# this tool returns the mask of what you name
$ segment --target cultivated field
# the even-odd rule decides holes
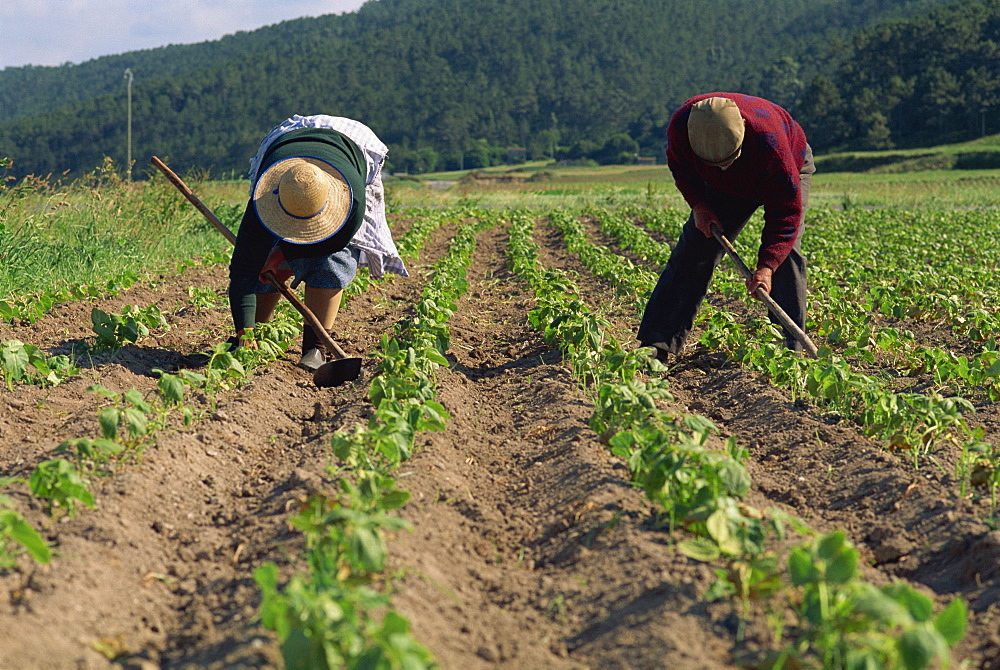
[[[412,277],[356,281],[341,313],[337,340],[366,361],[361,381],[321,390],[296,366],[298,321],[286,306],[262,336],[263,348],[234,358],[220,347],[206,367],[186,368],[186,355],[211,349],[232,331],[225,299],[227,246],[162,179],[135,187],[108,178],[82,188],[0,190],[7,292],[0,335],[5,389],[0,407],[0,590],[0,668],[359,667],[528,668],[933,667],[943,661],[984,669],[1000,667],[1000,295],[996,175],[975,174],[974,192],[951,189],[931,207],[886,208],[887,200],[929,187],[881,182],[872,197],[857,183],[818,181],[803,250],[810,262],[810,333],[822,352],[816,362],[781,351],[759,303],[747,301],[736,273],[724,261],[689,348],[668,370],[650,360],[633,339],[641,310],[685,215],[662,169],[550,172],[530,180],[435,176],[435,189],[406,179],[390,186],[391,222]],[[244,185],[191,182],[230,226],[237,222]],[[759,220],[739,241],[740,254],[753,259]],[[75,234],[76,253],[39,257]]]

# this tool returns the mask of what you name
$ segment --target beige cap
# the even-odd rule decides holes
[[[330,237],[342,228],[351,212],[352,194],[350,185],[342,173],[333,165],[312,157],[291,157],[272,164],[261,176],[254,189],[254,207],[263,225],[281,239],[297,244],[310,244],[320,242]]]
[[[726,97],[710,97],[695,103],[691,109],[687,125],[689,141],[693,152],[706,163],[713,165],[724,165],[737,157],[743,142],[745,130],[744,120],[735,102]]]

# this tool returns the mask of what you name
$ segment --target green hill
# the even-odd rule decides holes
[[[242,175],[263,133],[291,114],[327,113],[362,119],[390,145],[390,169],[411,171],[491,165],[506,159],[508,146],[524,147],[527,157],[553,156],[613,162],[662,155],[664,128],[672,110],[692,94],[710,90],[739,90],[771,98],[795,111],[800,106],[818,118],[837,113],[846,129],[858,120],[845,116],[852,49],[859,33],[888,18],[904,23],[945,3],[941,0],[439,0],[370,0],[355,13],[294,20],[210,42],[127,53],[67,66],[10,68],[0,71],[0,155],[14,158],[13,175],[91,171],[106,155],[123,164],[126,156],[126,67],[132,70],[133,156],[141,168],[153,153],[167,159],[176,170],[207,169],[216,174]],[[810,84],[828,81],[840,98],[822,98]],[[864,126],[838,134],[838,141],[868,132]]]

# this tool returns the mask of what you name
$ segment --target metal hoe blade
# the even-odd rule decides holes
[[[362,369],[362,359],[354,356],[349,358],[341,358],[325,363],[314,372],[313,379],[315,385],[320,388],[337,386],[346,382],[355,380],[360,377]]]

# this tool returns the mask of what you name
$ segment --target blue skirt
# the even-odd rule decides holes
[[[328,289],[344,289],[351,283],[356,275],[361,251],[349,246],[342,250],[325,256],[287,260],[281,264],[280,269],[291,270],[295,276],[290,286],[295,289],[302,281],[309,287]],[[253,293],[260,294],[278,292],[270,283],[258,282]]]

